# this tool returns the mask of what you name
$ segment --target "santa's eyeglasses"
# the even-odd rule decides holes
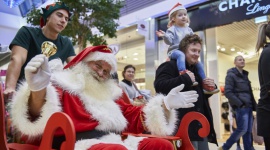
[[[104,69],[103,68],[101,62],[98,61],[94,62],[94,63],[96,71],[100,73],[101,71],[103,78],[108,79],[110,76],[110,70]]]

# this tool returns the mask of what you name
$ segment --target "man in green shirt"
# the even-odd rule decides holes
[[[42,8],[43,13],[41,15],[40,28],[32,27],[28,27],[24,26],[20,28],[15,37],[11,43],[9,47],[12,51],[11,58],[7,71],[6,82],[6,87],[4,92],[5,100],[12,95],[16,88],[17,83],[24,79],[24,69],[26,64],[35,56],[41,53],[41,46],[44,41],[49,41],[53,43],[57,46],[57,53],[49,58],[50,59],[60,58],[62,61],[62,63],[69,62],[74,58],[75,54],[73,46],[71,42],[68,37],[62,36],[59,33],[65,29],[69,20],[70,16],[69,8],[63,3],[55,3],[50,5],[48,4],[46,8]]]

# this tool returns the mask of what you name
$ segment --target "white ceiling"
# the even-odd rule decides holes
[[[258,24],[255,24],[254,19],[249,19],[251,20],[247,20],[239,22],[234,22],[234,23],[218,27],[216,31],[217,35],[218,45],[225,48],[226,50],[222,52],[219,48],[219,52],[234,57],[236,56],[238,51],[243,52],[242,54],[245,58],[247,63],[257,63],[259,56],[255,52],[255,48],[257,37],[257,30]],[[144,37],[138,34],[136,30],[136,25],[128,28],[118,31],[117,38],[113,39],[107,39],[108,44],[120,44],[120,49],[116,56],[119,63],[124,65],[128,64],[139,65],[145,65],[145,48]],[[230,48],[235,48],[235,51],[231,51]],[[133,55],[134,53],[138,53],[138,55]],[[138,60],[134,60],[134,58],[138,58]],[[124,58],[125,55],[128,58]]]
[[[229,55],[234,57],[240,54],[239,52],[242,52],[242,54],[245,58],[247,63],[252,63],[252,62],[256,63],[259,57],[256,53],[255,51],[255,47],[257,39],[257,34],[258,24],[255,23],[254,19],[249,19],[251,20],[247,20],[239,22],[235,22],[231,24],[218,27],[217,30],[217,36],[218,44],[226,49],[225,51],[221,51],[219,48],[219,52]],[[235,51],[231,51],[231,48],[235,48]]]

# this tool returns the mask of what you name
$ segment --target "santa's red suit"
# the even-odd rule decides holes
[[[71,69],[61,71],[53,73],[51,77],[51,83],[47,86],[46,101],[42,108],[39,118],[34,121],[30,121],[28,113],[28,101],[30,93],[30,89],[25,81],[22,85],[13,98],[11,115],[14,127],[30,139],[38,139],[42,136],[47,120],[53,113],[61,111],[64,112],[70,116],[75,126],[76,133],[83,133],[89,131],[101,131],[105,134],[100,137],[88,139],[87,137],[81,139],[80,141],[78,138],[74,148],[79,150],[94,149],[111,146],[116,146],[116,149],[171,149],[173,145],[169,142],[161,139],[153,139],[129,136],[126,140],[122,141],[120,135],[121,132],[125,131],[135,133],[142,133],[147,130],[148,131],[155,135],[171,135],[175,129],[176,119],[176,111],[170,109],[169,120],[166,120],[162,105],[164,96],[162,95],[158,95],[154,97],[143,107],[138,107],[125,103],[121,97],[122,93],[122,89],[112,79],[102,82],[98,81],[88,73],[83,73],[83,63],[80,63]],[[61,136],[62,132],[57,132],[57,136]]]

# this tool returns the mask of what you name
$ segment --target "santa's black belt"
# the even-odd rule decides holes
[[[92,131],[78,132],[76,134],[76,141],[85,139],[89,139],[93,138],[97,139],[105,135],[109,134],[109,132],[102,131],[96,130],[90,130]],[[53,144],[53,148],[56,149],[60,149],[61,144],[64,140],[65,142],[65,136],[56,136],[58,137],[54,137]]]

